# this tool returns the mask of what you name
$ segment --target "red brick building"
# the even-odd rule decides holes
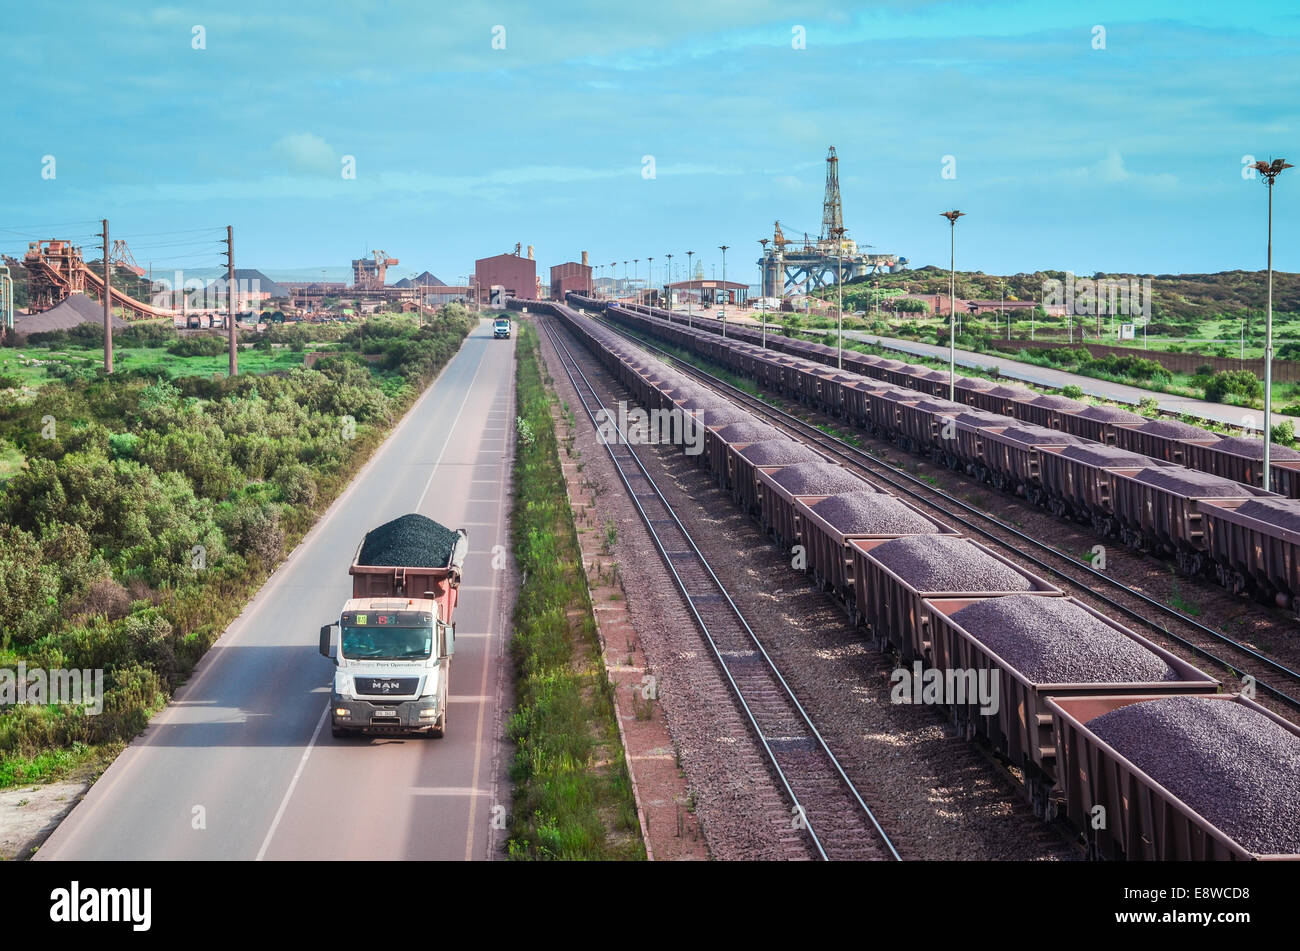
[[[567,262],[550,267],[550,295],[553,300],[562,301],[568,292],[576,292],[589,295],[592,290],[592,267],[576,262]]]
[[[501,254],[475,261],[475,282],[477,286],[480,302],[489,302],[491,286],[496,285],[504,286],[507,295],[525,299],[537,299],[537,285],[536,260],[515,254]]]

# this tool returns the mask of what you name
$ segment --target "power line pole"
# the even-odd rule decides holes
[[[114,371],[112,328],[111,282],[111,268],[109,252],[109,228],[107,219],[102,219],[103,280],[104,284],[103,298],[104,310],[104,325],[105,335],[104,358],[105,372],[111,375]]]
[[[234,300],[235,296],[235,283],[233,261],[233,226],[227,226],[227,302],[228,324],[229,360],[229,372],[230,378],[236,376],[238,372],[237,337]]]

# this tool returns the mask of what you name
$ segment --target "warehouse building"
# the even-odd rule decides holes
[[[550,267],[550,295],[553,300],[562,301],[567,293],[572,292],[590,294],[593,288],[591,267],[587,261],[587,252],[582,252],[583,262],[568,262]]]
[[[519,252],[502,254],[476,260],[474,281],[481,303],[489,303],[492,286],[504,288],[506,296],[528,299],[536,299],[538,295],[538,283],[535,260],[532,255],[533,250],[530,245],[527,257],[520,256]]]

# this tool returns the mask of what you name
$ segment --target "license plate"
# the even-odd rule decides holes
[[[397,711],[393,710],[375,710],[372,715],[374,717],[387,717],[396,718],[398,715]]]

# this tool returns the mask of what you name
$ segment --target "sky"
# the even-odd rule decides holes
[[[428,269],[447,283],[460,283],[477,258],[533,244],[542,267],[580,257],[640,274],[690,250],[719,278],[724,243],[729,279],[757,284],[759,243],[779,218],[788,237],[820,231],[827,146],[838,150],[845,225],[858,244],[907,256],[911,266],[949,265],[949,226],[939,213],[958,207],[957,268],[1002,273],[1053,269],[1157,274],[1264,268],[1268,189],[1243,175],[1245,157],[1300,159],[1300,5],[1293,2],[954,2],[806,3],[763,0],[426,4],[415,2],[110,4],[61,2],[55,15],[5,17],[7,94],[0,120],[0,252],[20,255],[29,239],[63,237],[93,246],[101,217],[153,271],[218,267],[226,225],[234,226],[236,265],[283,276],[342,278],[350,260],[378,247],[400,260],[389,281]],[[1300,271],[1300,168],[1282,175],[1274,193],[1274,267]]]

